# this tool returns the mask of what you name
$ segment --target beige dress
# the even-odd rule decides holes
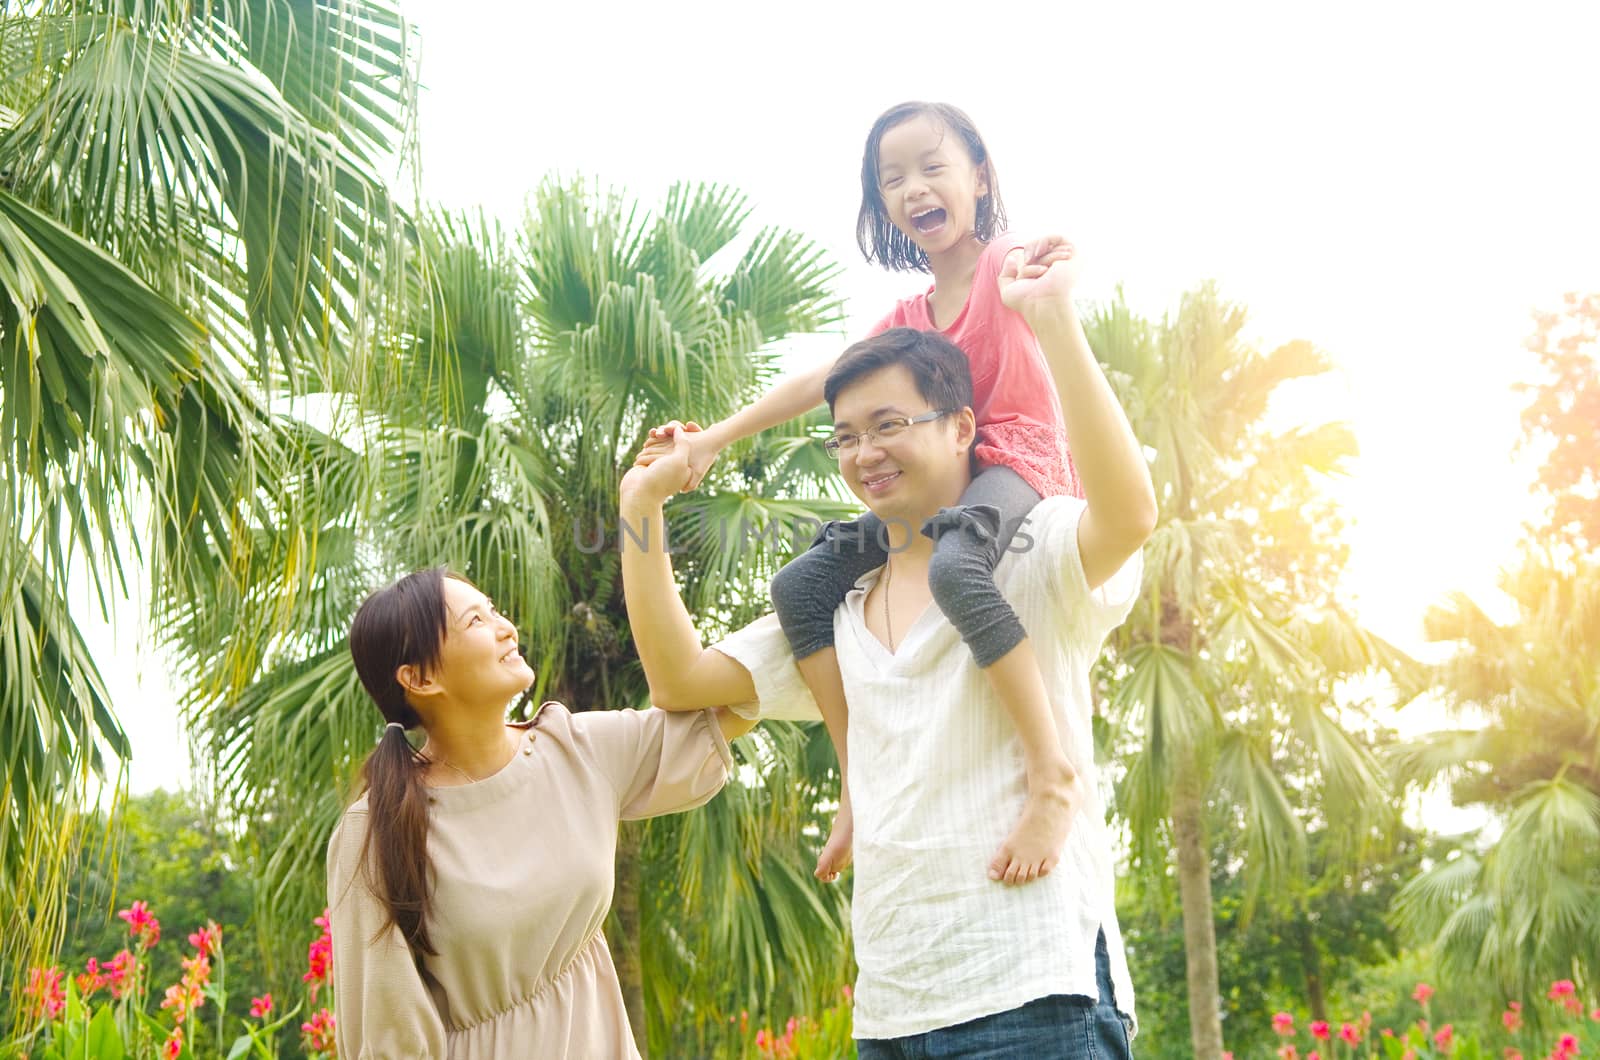
[[[436,881],[428,923],[436,954],[416,964],[395,926],[378,935],[385,915],[358,864],[369,812],[365,796],[350,807],[329,843],[328,874],[339,1056],[345,1060],[637,1057],[618,981],[601,927],[612,900],[618,822],[685,810],[706,803],[724,784],[732,758],[714,716],[710,712],[598,711],[574,715],[558,703],[543,706],[510,764],[491,777],[468,785],[431,789],[429,849]]]

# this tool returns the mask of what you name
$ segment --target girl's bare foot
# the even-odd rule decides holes
[[[1029,791],[1019,819],[989,864],[988,874],[991,880],[1012,884],[1027,883],[1048,874],[1058,863],[1076,811],[1082,800],[1082,780],[1069,764],[1064,761],[1029,772]]]

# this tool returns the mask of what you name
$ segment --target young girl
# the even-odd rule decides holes
[[[869,131],[862,164],[858,242],[866,258],[891,269],[931,272],[934,282],[926,293],[902,300],[871,330],[874,335],[895,326],[940,331],[962,348],[971,362],[979,440],[974,453],[978,471],[959,508],[946,509],[921,529],[938,542],[929,574],[931,594],[973,652],[1017,729],[1025,757],[1029,793],[1020,817],[989,863],[989,878],[1019,884],[1051,871],[1070,826],[1073,769],[1056,730],[1035,656],[1016,615],[994,585],[993,568],[1030,510],[1045,496],[1080,492],[1068,453],[1056,388],[1035,338],[1020,315],[1002,305],[997,282],[1001,272],[1032,279],[1073,252],[1060,236],[1025,242],[1007,234],[996,174],[983,140],[967,115],[949,104],[907,102],[885,111]],[[815,870],[818,879],[833,880],[849,860],[852,827],[847,752],[848,712],[833,643],[833,613],[861,576],[887,561],[882,523],[869,513],[855,522],[826,526],[810,550],[783,569],[771,585],[774,607],[827,726],[841,765],[841,805]],[[691,432],[691,490],[726,445],[793,418],[820,404],[833,360],[788,378],[748,408],[702,431]],[[860,439],[847,434],[830,439],[829,450],[839,460],[853,460]],[[658,442],[646,447],[641,464],[663,451]],[[884,436],[902,425],[886,422],[874,431]],[[664,427],[650,435],[671,447]]]

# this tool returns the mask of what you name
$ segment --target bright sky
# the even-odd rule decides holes
[[[851,336],[924,280],[867,267],[853,243],[862,137],[878,112],[908,97],[953,101],[972,114],[994,154],[1014,229],[1067,232],[1083,254],[1083,297],[1104,298],[1120,282],[1137,308],[1158,315],[1206,277],[1250,310],[1262,346],[1307,337],[1339,363],[1338,379],[1301,400],[1354,423],[1364,455],[1340,494],[1355,522],[1350,587],[1369,626],[1416,651],[1424,607],[1457,587],[1489,600],[1497,567],[1513,557],[1532,469],[1512,463],[1520,400],[1508,388],[1527,373],[1531,310],[1556,305],[1565,290],[1600,290],[1599,138],[1595,137],[1600,4],[1485,6],[1450,4],[1059,4],[838,3],[522,4],[406,0],[422,39],[422,193],[451,207],[480,206],[514,223],[526,194],[549,172],[594,177],[654,203],[674,179],[730,182],[751,196],[756,222],[801,229],[842,262]],[[185,768],[165,676],[126,622],[106,666],[135,741],[134,790],[168,784]]]

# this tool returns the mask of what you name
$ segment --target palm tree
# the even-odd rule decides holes
[[[1442,731],[1396,749],[1395,762],[1402,781],[1422,786],[1448,780],[1456,804],[1483,807],[1493,823],[1409,884],[1396,904],[1396,917],[1415,939],[1433,941],[1445,973],[1491,984],[1518,997],[1555,979],[1600,982],[1600,727],[1600,503],[1593,488],[1599,446],[1593,424],[1600,395],[1600,298],[1567,295],[1560,311],[1536,314],[1536,330],[1527,344],[1540,364],[1532,380],[1515,388],[1529,396],[1521,445],[1542,447],[1544,455],[1534,489],[1544,506],[1527,533],[1521,557],[1501,578],[1500,587],[1515,607],[1514,618],[1497,623],[1465,594],[1454,594],[1426,617],[1429,638],[1454,650],[1432,673],[1431,688],[1468,727]]]
[[[1591,985],[1600,980],[1600,667],[1600,563],[1589,557],[1570,565],[1530,551],[1519,567],[1502,575],[1501,588],[1517,606],[1514,619],[1497,623],[1464,594],[1457,594],[1427,615],[1428,637],[1455,650],[1436,670],[1434,687],[1468,727],[1436,733],[1396,750],[1401,778],[1418,786],[1449,780],[1455,804],[1485,807],[1494,822],[1455,856],[1441,861],[1411,881],[1396,900],[1395,918],[1414,938],[1433,941],[1445,973],[1492,983],[1516,998],[1566,977]]]
[[[1354,451],[1354,440],[1342,423],[1272,429],[1268,413],[1274,393],[1287,382],[1321,374],[1329,365],[1308,343],[1294,342],[1262,355],[1240,340],[1245,315],[1206,286],[1183,297],[1176,317],[1153,324],[1133,314],[1121,297],[1093,314],[1086,329],[1129,413],[1136,434],[1151,450],[1161,518],[1145,552],[1145,583],[1104,674],[1124,756],[1117,802],[1130,830],[1136,864],[1144,874],[1163,881],[1174,857],[1185,940],[1192,1047],[1197,1057],[1217,1060],[1223,1051],[1206,817],[1209,808],[1226,812],[1239,823],[1249,902],[1270,885],[1277,896],[1293,895],[1305,880],[1307,826],[1322,828],[1347,855],[1372,839],[1390,817],[1384,781],[1368,749],[1346,720],[1359,712],[1335,703],[1334,686],[1341,678],[1375,669],[1404,670],[1405,656],[1356,624],[1335,595],[1344,553],[1338,542],[1339,522],[1317,479],[1338,472]],[[1295,806],[1339,806],[1340,814],[1297,812]]]
[[[360,335],[384,317],[387,270],[405,229],[375,171],[402,141],[412,113],[407,32],[394,7],[381,1],[243,0],[198,6],[38,0],[5,7],[0,18],[0,487],[0,742],[6,746],[0,868],[8,892],[32,899],[12,903],[4,934],[9,952],[53,934],[69,815],[129,752],[109,694],[66,604],[69,579],[82,575],[105,614],[134,578],[148,578],[154,600],[225,603],[255,570],[284,560],[255,550],[239,524],[271,510],[292,430],[270,407],[271,391],[287,382],[345,374]],[[283,610],[230,613],[230,658],[247,658],[293,623]]]
[[[482,219],[435,214],[419,224],[414,317],[366,367],[365,403],[336,394],[323,430],[302,429],[295,473],[279,479],[288,509],[323,513],[321,523],[263,522],[251,528],[264,552],[303,555],[303,564],[252,583],[247,608],[290,597],[314,602],[296,636],[276,643],[240,683],[218,668],[216,628],[192,607],[172,612],[193,690],[186,706],[204,727],[221,788],[246,821],[272,816],[287,839],[273,855],[259,920],[265,931],[321,907],[321,850],[348,793],[354,765],[375,740],[378,720],[356,685],[345,642],[349,619],[364,592],[401,571],[443,562],[469,575],[512,618],[538,652],[534,696],[560,698],[577,710],[641,706],[648,693],[628,648],[615,523],[617,482],[650,425],[676,415],[723,416],[774,374],[776,340],[835,320],[828,267],[814,246],[791,232],[744,233],[749,210],[739,194],[716,186],[676,186],[650,215],[620,196],[577,184],[544,183],[516,239]],[[663,1046],[674,1027],[701,1025],[736,999],[752,1009],[809,1002],[839,982],[844,952],[842,898],[800,877],[816,802],[830,795],[815,732],[773,726],[735,749],[757,783],[735,783],[708,810],[624,831],[618,862],[613,947],[637,1034]],[[679,560],[690,604],[715,628],[764,611],[765,585],[784,554],[777,536],[693,534],[694,526],[782,527],[815,509],[826,518],[839,505],[802,500],[832,483],[832,463],[800,428],[728,454],[712,486],[673,508],[675,531],[689,549]]]

